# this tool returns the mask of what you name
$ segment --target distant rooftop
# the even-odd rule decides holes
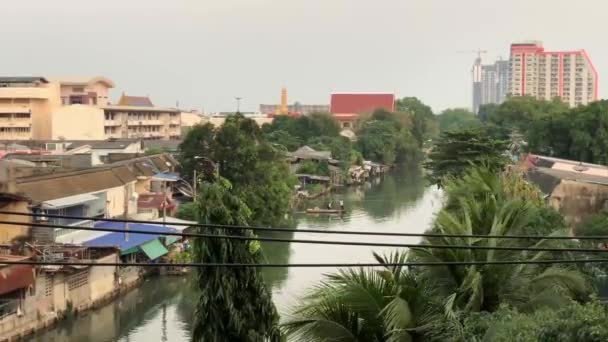
[[[107,87],[112,88],[115,86],[112,80],[102,76],[97,76],[93,77],[64,77],[52,78],[51,81],[59,82],[63,85],[73,86],[88,85],[88,84],[101,83],[105,84]]]
[[[44,83],[48,83],[48,80],[43,77],[4,77],[0,76],[0,83],[33,83],[37,82]]]
[[[145,96],[128,96],[124,93],[123,93],[120,98],[117,104],[119,106],[125,106],[148,107],[154,107],[154,106],[149,97]]]

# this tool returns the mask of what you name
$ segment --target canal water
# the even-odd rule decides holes
[[[156,277],[146,280],[142,285],[106,306],[63,322],[55,328],[32,337],[31,341],[72,342],[114,342],[189,341],[197,296],[189,278]],[[426,231],[441,204],[441,192],[435,188],[428,186],[418,169],[401,169],[375,180],[370,184],[348,188],[334,193],[330,196],[306,203],[308,207],[325,206],[330,199],[337,204],[342,198],[348,213],[342,217],[322,215],[316,216],[297,214],[298,228],[359,231],[409,232],[416,233]],[[270,263],[340,263],[373,262],[372,251],[387,252],[391,248],[275,243],[264,243],[263,247],[266,258]],[[272,290],[274,300],[284,319],[294,304],[312,285],[336,269],[326,268],[264,269],[265,280]],[[350,241],[405,243],[415,243],[419,239],[404,237],[333,235],[302,233],[274,233],[275,237]]]

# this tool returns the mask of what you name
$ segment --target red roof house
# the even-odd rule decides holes
[[[368,113],[380,108],[390,111],[394,111],[395,95],[391,93],[331,93],[330,112],[334,114],[353,114]]]

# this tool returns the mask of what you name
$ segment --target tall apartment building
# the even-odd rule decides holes
[[[541,42],[535,41],[516,43],[511,45],[511,64],[510,93],[515,96],[529,95],[541,99],[550,100],[558,96],[570,106],[585,105],[598,99],[598,73],[585,50],[565,51],[545,51]]]
[[[477,58],[473,67],[473,112],[477,113],[480,105],[489,104],[499,104],[503,102],[509,91],[510,69],[509,61],[500,60],[491,65],[482,65],[481,58]]]

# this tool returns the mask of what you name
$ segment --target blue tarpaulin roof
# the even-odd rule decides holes
[[[139,246],[161,236],[154,234],[148,234],[128,233],[128,240],[125,239],[125,233],[121,232],[110,232],[108,234],[83,242],[84,245],[97,247],[106,246],[114,246],[119,247],[122,252],[131,248]],[[177,232],[173,229],[157,225],[141,224],[129,223],[129,229],[136,230],[142,230],[154,232]],[[95,224],[95,228],[107,228],[124,230],[125,226],[123,222],[108,222],[104,221]]]
[[[159,181],[163,181],[174,182],[179,180],[180,179],[179,174],[175,173],[168,172],[166,173],[156,173],[152,178],[152,180]]]

